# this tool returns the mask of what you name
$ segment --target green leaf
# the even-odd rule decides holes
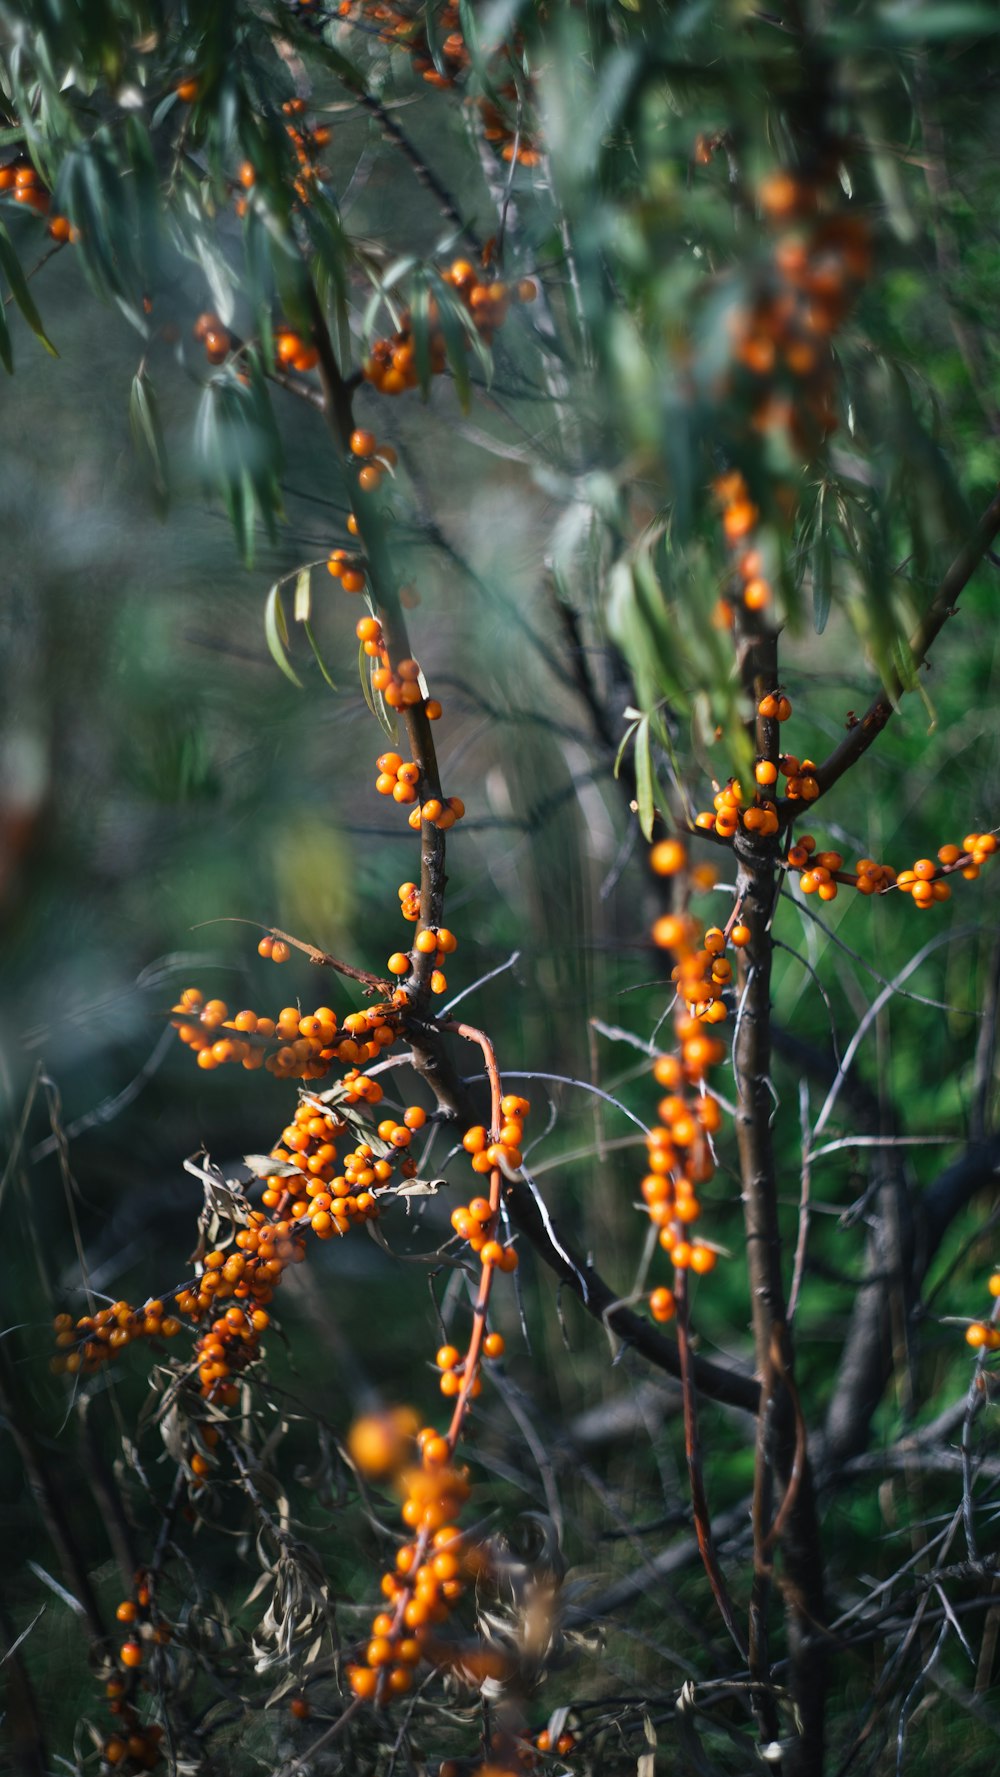
[[[814,627],[817,634],[822,634],[826,626],[830,612],[832,595],[832,546],[828,529],[824,522],[824,502],[825,488],[821,488],[818,498],[814,540],[812,554],[812,594]]]
[[[34,334],[53,357],[58,357],[58,353],[46,334],[39,314],[31,295],[18,258],[5,226],[0,221],[0,263],[16,304]]]
[[[265,608],[265,634],[269,650],[276,664],[289,681],[299,689],[303,687],[287,656],[288,630],[280,594],[280,583],[275,583],[268,593]]]
[[[431,366],[430,333],[430,291],[426,283],[422,283],[415,292],[411,313],[412,334],[414,347],[414,361],[422,393],[426,399],[429,391],[432,373]]]
[[[330,675],[315,638],[311,625],[307,620],[303,620],[303,628],[324,681],[332,691],[337,692],[337,686]]]
[[[631,720],[623,735],[616,754],[613,769],[613,775],[616,781],[619,778],[621,767],[629,742],[635,733],[639,724],[639,718]]]
[[[294,602],[294,620],[308,625],[311,612],[311,573],[309,567],[302,567],[297,574],[295,583]]]
[[[154,387],[144,369],[140,369],[132,381],[129,400],[129,416],[131,431],[137,447],[144,447],[151,463],[154,499],[160,517],[165,515],[168,499],[168,468],[167,457]]]
[[[656,811],[656,784],[652,756],[649,719],[646,715],[636,726],[635,740],[636,793],[640,828],[647,843],[651,841]]]

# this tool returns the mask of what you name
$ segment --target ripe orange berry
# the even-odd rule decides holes
[[[374,493],[380,485],[382,478],[382,471],[374,464],[368,464],[361,471],[358,478],[361,489],[367,493]]]
[[[295,1719],[302,1720],[307,1719],[312,1712],[307,1698],[299,1696],[291,1699],[289,1706],[290,1712]]]
[[[651,849],[649,862],[654,873],[666,876],[675,874],[684,868],[687,862],[687,849],[678,839],[666,839],[656,843]]]
[[[352,434],[350,440],[350,449],[354,455],[363,458],[367,458],[373,455],[376,449],[376,439],[374,434],[369,430],[358,428]]]
[[[378,1675],[376,1671],[366,1666],[351,1665],[348,1669],[347,1675],[351,1688],[355,1695],[365,1700],[371,1700],[375,1695],[378,1683]]]
[[[656,1288],[651,1294],[649,1301],[650,1311],[654,1319],[660,1322],[665,1322],[673,1318],[676,1312],[676,1302],[672,1291],[664,1287]]]
[[[757,783],[762,786],[768,786],[775,783],[778,774],[776,765],[766,760],[760,760],[755,767],[755,778]]]
[[[387,961],[387,968],[390,973],[401,976],[409,972],[411,966],[410,959],[406,954],[397,952],[392,954]]]
[[[730,931],[730,942],[737,948],[742,948],[750,942],[751,936],[750,927],[740,922]]]
[[[123,1644],[119,1651],[119,1657],[123,1665],[129,1668],[137,1668],[142,1664],[143,1652],[141,1644],[134,1640],[130,1640]]]
[[[491,1359],[496,1359],[504,1355],[505,1349],[505,1342],[503,1336],[497,1332],[491,1332],[485,1336],[482,1348],[484,1356]]]

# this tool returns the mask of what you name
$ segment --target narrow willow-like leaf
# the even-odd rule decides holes
[[[288,639],[288,630],[280,594],[280,587],[277,583],[269,590],[265,607],[265,634],[269,650],[276,664],[289,681],[299,689],[303,687],[288,658],[286,650]]]
[[[129,417],[132,434],[137,446],[143,447],[151,463],[154,499],[160,516],[165,514],[168,495],[167,457],[154,387],[144,370],[140,369],[132,381],[129,402]]]
[[[300,568],[296,576],[294,596],[294,620],[308,625],[311,613],[311,573],[309,567],[305,566]]]
[[[817,634],[823,633],[829,617],[832,595],[832,550],[831,539],[825,521],[824,502],[825,488],[821,488],[818,496],[812,559],[812,594],[814,627]]]
[[[638,817],[641,831],[647,842],[651,841],[656,812],[656,797],[655,776],[652,758],[649,718],[645,716],[637,725],[635,737],[636,788]]]
[[[308,620],[302,620],[302,625],[306,636],[323,679],[332,691],[337,692],[337,686],[330,674],[317,642],[311,625]]]
[[[16,304],[28,325],[50,355],[57,357],[58,353],[46,333],[36,306],[30,293],[27,282],[9,235],[4,225],[0,221],[0,263]]]

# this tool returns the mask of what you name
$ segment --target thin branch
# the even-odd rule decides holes
[[[962,546],[945,575],[927,611],[909,641],[909,651],[915,670],[921,667],[933,642],[954,610],[956,602],[1000,529],[1000,495],[998,491],[978,521],[969,540]],[[863,717],[813,773],[822,796],[856,764],[887,725],[906,688],[895,669],[888,687],[880,690]],[[779,814],[785,822],[799,812],[798,805],[784,801],[779,806]]]

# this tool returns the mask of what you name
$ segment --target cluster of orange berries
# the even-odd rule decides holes
[[[518,1095],[510,1094],[502,1096],[500,1108],[503,1121],[495,1137],[483,1126],[473,1126],[463,1135],[462,1146],[469,1155],[473,1170],[480,1175],[501,1171],[513,1171],[521,1166],[524,1121],[530,1112],[530,1101]],[[510,1272],[517,1268],[518,1256],[514,1246],[505,1246],[495,1237],[498,1213],[487,1197],[478,1195],[466,1205],[454,1209],[450,1222],[456,1234],[466,1241],[484,1266]]]
[[[415,936],[413,950],[417,955],[433,958],[430,982],[431,991],[437,995],[447,990],[447,981],[441,967],[446,958],[457,949],[458,939],[449,929],[442,927],[422,928]],[[400,885],[401,910],[406,918],[415,919],[419,917],[419,891],[414,883]],[[387,962],[388,971],[397,976],[404,976],[410,973],[412,966],[412,955],[400,951],[392,953]]]
[[[751,805],[743,810],[744,792],[738,780],[732,779],[715,791],[712,810],[700,810],[695,817],[695,826],[698,830],[715,832],[720,838],[731,839],[742,824],[746,830],[759,832],[763,838],[777,833],[779,824],[775,802],[758,793]]]
[[[259,1306],[248,1310],[234,1303],[198,1337],[195,1347],[202,1397],[212,1400],[218,1398],[221,1383],[227,1386],[223,1404],[235,1404],[235,1385],[229,1382],[260,1357],[260,1334],[271,1322],[265,1309]],[[261,1273],[260,1246],[256,1254],[212,1252],[206,1257],[200,1292],[188,1311],[195,1315],[200,1314],[200,1297],[207,1293],[213,1306],[221,1292],[205,1290],[206,1281],[218,1270],[235,1295],[237,1286],[247,1277],[248,1293],[252,1293],[254,1281]],[[280,1268],[289,1260],[305,1257],[304,1244],[291,1240],[275,1243],[275,1262]],[[192,1473],[201,1482],[208,1475],[210,1464],[201,1452],[195,1451],[188,1459]],[[215,1442],[214,1428],[206,1425],[202,1431],[210,1444]],[[273,1293],[270,1271],[265,1289]],[[287,1249],[279,1254],[279,1245]]]
[[[51,215],[51,195],[32,164],[25,160],[16,160],[0,167],[0,195],[10,194],[13,199],[41,216],[48,217],[47,232],[57,243],[76,242],[79,238],[79,233],[64,215]]]
[[[938,849],[937,863],[927,858],[917,860],[912,868],[901,870],[896,878],[896,888],[908,894],[917,907],[926,907],[949,897],[950,891],[942,877],[959,872],[967,881],[978,878],[982,865],[997,852],[997,837],[991,832],[971,832],[964,837],[961,847],[947,843]]]
[[[50,1367],[54,1374],[91,1375],[121,1350],[141,1338],[172,1338],[181,1331],[181,1322],[174,1316],[166,1313],[164,1301],[151,1298],[143,1308],[134,1308],[123,1300],[89,1315],[80,1316],[76,1321],[67,1313],[58,1313],[53,1322],[57,1355],[51,1360]]]
[[[714,1247],[689,1237],[702,1211],[696,1190],[713,1177],[716,1169],[710,1138],[720,1128],[721,1114],[717,1100],[703,1089],[708,1070],[724,1059],[725,1045],[705,1027],[724,1022],[728,1014],[723,995],[732,978],[732,967],[724,955],[729,940],[739,947],[750,939],[749,929],[734,924],[729,936],[718,926],[704,931],[690,913],[684,911],[661,916],[653,925],[653,941],[672,952],[676,959],[671,974],[681,1005],[674,1020],[680,1053],[659,1055],[653,1067],[654,1081],[667,1092],[658,1105],[659,1122],[650,1129],[647,1139],[647,1172],[639,1188],[650,1220],[659,1230],[659,1242],[678,1270],[705,1274],[713,1269],[718,1259]],[[673,877],[688,867],[687,849],[679,839],[660,840],[651,850],[650,863],[656,874]],[[649,1307],[655,1320],[665,1323],[677,1312],[674,1292],[664,1286],[652,1290]]]
[[[751,379],[752,427],[759,432],[784,430],[801,456],[808,457],[837,426],[831,338],[844,320],[871,268],[870,230],[863,216],[820,213],[825,199],[822,187],[779,170],[762,181],[758,194],[764,217],[777,234],[764,286],[754,302],[733,312],[732,326],[734,358]]]
[[[174,1337],[182,1328],[181,1314],[198,1323],[215,1314],[195,1345],[202,1396],[225,1406],[235,1405],[239,1395],[232,1379],[260,1356],[259,1336],[270,1324],[266,1310],[288,1264],[305,1259],[305,1228],[322,1240],[346,1234],[353,1224],[378,1217],[377,1191],[390,1182],[397,1168],[403,1177],[412,1177],[417,1167],[406,1151],[414,1133],[424,1126],[428,1114],[419,1105],[406,1108],[401,1121],[386,1118],[378,1125],[378,1148],[363,1140],[345,1157],[338,1173],[336,1141],[349,1125],[335,1113],[304,1099],[270,1155],[281,1169],[266,1177],[261,1210],[249,1211],[246,1226],[236,1233],[233,1251],[213,1250],[205,1256],[198,1279],[174,1292],[175,1314],[167,1314],[163,1299],[151,1300],[140,1310],[123,1301],[74,1321],[65,1313],[54,1319],[57,1353],[51,1364],[56,1374],[88,1374],[139,1337]],[[379,1083],[353,1069],[345,1077],[345,1101],[377,1104],[383,1096]],[[204,1477],[209,1465],[199,1452],[189,1460],[193,1474]],[[229,1298],[233,1304],[219,1316],[218,1305]],[[211,1427],[204,1427],[205,1441],[215,1442]]]
[[[193,337],[203,345],[209,364],[221,365],[240,347],[240,342],[213,311],[206,311],[198,316],[192,327]],[[290,328],[282,327],[275,334],[275,356],[280,367],[305,373],[314,369],[318,361],[318,354],[313,346]]]
[[[936,859],[924,858],[916,860],[912,868],[896,872],[889,866],[868,858],[858,860],[853,871],[843,869],[843,856],[837,851],[817,851],[815,838],[810,834],[802,834],[788,851],[786,862],[789,868],[800,872],[800,886],[805,894],[817,893],[822,900],[831,901],[837,897],[838,884],[850,886],[863,896],[882,894],[894,889],[909,895],[915,906],[924,910],[951,899],[951,890],[945,878],[958,872],[967,880],[976,880],[982,866],[997,850],[997,839],[993,833],[969,833],[960,845],[949,843],[939,847]]]
[[[386,1603],[375,1617],[363,1659],[348,1667],[348,1680],[356,1696],[381,1701],[411,1689],[414,1669],[424,1658],[434,1658],[439,1651],[431,1640],[435,1626],[444,1623],[464,1590],[463,1573],[481,1570],[481,1557],[468,1546],[456,1521],[470,1494],[468,1471],[453,1464],[453,1442],[430,1426],[417,1430],[416,1416],[401,1408],[392,1416],[382,1415],[357,1422],[348,1437],[348,1449],[361,1471],[374,1480],[395,1476],[402,1497],[401,1518],[416,1539],[398,1548],[394,1568],[382,1575],[381,1588]]]
[[[465,803],[459,797],[430,798],[419,804],[420,767],[415,761],[404,761],[396,751],[388,751],[377,758],[376,792],[384,796],[392,796],[395,801],[404,805],[414,804],[409,820],[415,830],[425,821],[442,832],[448,831],[465,815]],[[416,662],[402,662],[400,670],[407,665],[416,666]]]
[[[286,131],[298,164],[298,170],[294,183],[295,193],[303,204],[309,201],[310,187],[326,174],[318,162],[318,157],[330,142],[332,130],[326,125],[309,125],[303,122],[288,121]],[[297,97],[283,102],[282,111],[290,119],[302,119],[307,106],[302,98]]]
[[[153,1770],[162,1760],[161,1746],[163,1728],[156,1723],[142,1723],[129,1695],[145,1656],[145,1642],[154,1647],[165,1645],[171,1638],[170,1627],[155,1613],[148,1576],[141,1570],[136,1573],[133,1595],[116,1606],[116,1620],[128,1629],[128,1637],[119,1650],[119,1663],[126,1671],[114,1675],[107,1682],[105,1691],[109,1712],[116,1718],[114,1730],[103,1742],[102,1757],[107,1764],[127,1774]]]
[[[389,708],[396,710],[414,709],[421,704],[427,720],[438,720],[443,712],[439,700],[425,697],[420,684],[421,670],[416,659],[406,658],[392,665],[380,621],[374,615],[358,620],[356,634],[367,657],[380,663],[371,670],[371,683]],[[340,579],[347,592],[363,590],[364,575],[360,566],[342,566],[349,559],[346,551],[337,550],[332,553],[327,565],[330,572]],[[415,796],[399,793],[395,799],[406,803],[415,800]],[[407,778],[415,785],[420,777],[409,778],[415,767],[406,765]],[[390,782],[379,793],[395,794],[394,784]]]
[[[374,433],[364,428],[357,428],[352,432],[349,442],[351,455],[363,464],[358,477],[359,485],[364,492],[373,493],[379,488],[385,471],[395,469],[397,462],[397,452],[389,444],[379,443]]]
[[[513,286],[479,273],[468,260],[456,260],[442,275],[442,280],[453,287],[471,316],[479,336],[488,344],[506,318],[511,301],[526,303],[534,300],[538,290],[532,280],[524,279]],[[410,312],[404,309],[397,332],[390,338],[376,340],[362,366],[364,378],[383,394],[396,395],[420,385]],[[444,372],[447,362],[446,340],[440,326],[437,306],[432,297],[427,311],[430,324],[429,357],[431,373],[436,375]]]
[[[746,610],[756,613],[765,610],[771,602],[772,588],[766,576],[763,553],[759,547],[746,547],[749,535],[759,520],[759,509],[752,500],[744,476],[738,471],[730,471],[716,478],[711,485],[722,512],[722,524],[725,540],[733,556],[733,581],[739,585],[739,597]],[[731,627],[733,620],[733,603],[736,593],[728,590],[716,607],[715,620],[720,627]]]
[[[447,1398],[453,1398],[461,1392],[468,1361],[455,1346],[448,1344],[439,1348],[434,1362],[441,1372],[440,1391]],[[505,1351],[505,1342],[500,1332],[487,1332],[484,1336],[481,1349],[483,1357],[490,1360],[496,1360],[503,1356]],[[468,1392],[473,1399],[481,1393],[480,1379],[477,1374],[471,1381]]]
[[[697,1030],[686,1039],[693,1045],[690,1054],[685,1054],[685,1063],[697,1069],[716,1064],[717,1041],[704,1051],[697,1038],[705,1035],[703,1025],[725,1022],[727,1011],[722,995],[732,978],[732,969],[724,954],[728,940],[720,928],[711,928],[702,935],[700,925],[688,912],[664,914],[654,922],[651,935],[656,946],[673,951],[677,959],[671,974],[680,999],[686,1004],[689,1017],[694,1019]],[[668,876],[683,867],[680,863],[666,870],[662,857],[657,862],[658,847],[653,847],[654,870]],[[684,853],[685,849],[677,840],[663,843]],[[701,1078],[697,1072],[692,1078]]]
[[[279,1214],[287,1214],[295,1225],[306,1221],[319,1240],[346,1234],[353,1221],[375,1220],[379,1213],[376,1193],[390,1182],[396,1169],[406,1178],[414,1176],[417,1166],[407,1152],[414,1134],[425,1126],[428,1115],[421,1106],[406,1107],[402,1119],[384,1118],[377,1127],[377,1148],[372,1141],[360,1140],[339,1167],[335,1142],[348,1126],[335,1115],[304,1099],[270,1156],[284,1168],[295,1166],[296,1170],[267,1175],[262,1203]],[[379,1084],[355,1072],[347,1082],[346,1096],[376,1104],[383,1097]]]
[[[125,1773],[151,1771],[162,1762],[161,1743],[164,1729],[157,1723],[141,1723],[138,1714],[130,1704],[122,1700],[124,1689],[120,1681],[111,1680],[107,1687],[110,1709],[117,1712],[120,1718],[115,1729],[103,1742],[102,1757],[106,1764]]]
[[[842,870],[843,858],[838,851],[817,851],[815,838],[810,834],[803,834],[789,849],[786,860],[790,868],[800,872],[800,885],[804,894],[817,893],[822,901],[831,901],[837,897],[839,883],[834,874]],[[862,892],[868,894],[889,885],[895,874],[886,867],[877,865],[871,860],[862,860],[858,870],[865,866],[865,886]]]
[[[1000,1327],[993,1321],[974,1321],[967,1327],[965,1335],[966,1341],[974,1350],[985,1350],[992,1351],[1000,1349]],[[988,1281],[988,1291],[995,1301],[1000,1301],[1000,1269],[991,1275]]]
[[[195,1052],[199,1067],[209,1070],[234,1062],[252,1072],[264,1067],[277,1078],[321,1079],[334,1061],[361,1065],[376,1059],[398,1036],[398,1009],[382,1004],[346,1016],[341,1027],[333,1009],[322,1005],[304,1016],[298,1007],[283,1007],[274,1020],[246,1008],[231,1017],[226,1002],[215,999],[206,1002],[198,988],[185,989],[172,1010],[177,1016],[172,1021],[181,1041]],[[282,941],[262,940],[271,944],[270,954],[274,961],[275,941],[283,952],[288,951]]]
[[[460,9],[455,0],[447,0],[438,10],[434,26],[437,56],[433,56],[426,28],[419,18],[387,0],[340,0],[339,13],[344,19],[360,13],[377,22],[382,40],[408,53],[414,70],[427,84],[444,89],[453,89],[468,71],[472,61],[462,30]],[[536,165],[540,159],[539,153],[526,136],[515,131],[494,102],[482,97],[476,101],[482,118],[484,138],[498,147],[503,159],[528,166]],[[502,98],[516,105],[520,97],[516,83],[509,79],[501,87],[493,81],[493,89]]]
[[[649,1219],[659,1231],[659,1243],[678,1270],[690,1269],[700,1275],[712,1271],[718,1257],[713,1247],[690,1237],[701,1211],[696,1189],[713,1177],[716,1169],[708,1137],[719,1129],[721,1118],[718,1102],[707,1093],[694,1094],[686,1090],[683,1065],[675,1054],[658,1057],[653,1072],[658,1085],[670,1084],[673,1088],[658,1104],[659,1123],[651,1128],[647,1141],[647,1171],[640,1188]],[[671,1319],[675,1311],[674,1292],[662,1287],[651,1292],[650,1311],[658,1322]]]

